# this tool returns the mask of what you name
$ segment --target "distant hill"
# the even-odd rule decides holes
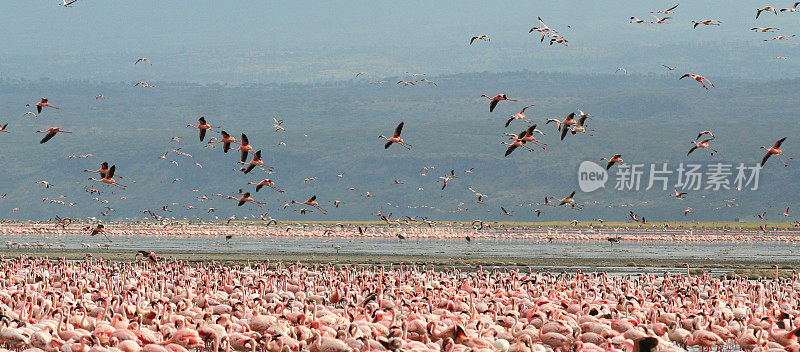
[[[425,216],[435,220],[488,220],[541,221],[597,219],[624,220],[630,209],[650,220],[752,220],[754,214],[768,211],[768,219],[782,222],[785,206],[797,207],[799,159],[784,168],[776,158],[762,171],[759,191],[692,191],[683,201],[666,196],[669,191],[616,191],[608,187],[589,194],[577,193],[576,202],[591,202],[581,210],[532,205],[547,196],[564,197],[576,188],[579,162],[620,154],[627,163],[758,162],[764,152],[758,148],[788,135],[783,150],[790,156],[800,155],[796,114],[800,107],[795,95],[800,79],[763,81],[709,77],[717,87],[707,91],[693,80],[678,80],[678,70],[663,74],[614,74],[590,75],[529,72],[475,73],[428,77],[436,86],[421,82],[405,88],[393,83],[407,77],[389,77],[382,86],[360,79],[313,84],[235,85],[150,82],[156,88],[138,88],[131,83],[97,83],[86,81],[21,80],[0,80],[0,124],[8,123],[9,133],[0,134],[0,196],[0,218],[41,220],[59,216],[101,218],[100,212],[112,208],[105,219],[141,218],[146,208],[160,215],[181,218],[248,218],[264,213],[281,220],[373,220],[378,210],[400,216]],[[185,127],[201,116],[237,137],[245,131],[252,145],[263,152],[265,164],[274,166],[274,175],[258,170],[247,176],[237,171],[238,152],[223,153],[220,146],[204,149],[195,129]],[[503,133],[517,133],[527,126],[522,120],[503,128],[506,119],[527,104],[536,104],[525,112],[546,135],[537,137],[548,146],[547,150],[517,151],[504,158]],[[545,124],[545,118],[562,118],[579,108],[592,115],[588,125],[594,135],[569,135],[561,142],[553,124]],[[263,209],[250,205],[236,207],[236,201],[213,196],[217,193],[228,195],[264,178],[272,178],[285,194],[264,187],[254,198],[267,203]],[[116,190],[88,180],[84,169],[96,169],[103,160],[114,164],[128,190]],[[708,128],[718,137],[711,144],[721,152],[714,156],[702,150],[686,156],[691,140]],[[385,151],[378,135],[389,134],[400,121],[406,122],[402,137],[414,147],[411,151],[394,146]],[[290,200],[304,201],[312,195],[330,212],[301,215],[297,206],[281,209]],[[42,96],[61,109],[46,109],[36,118],[22,115]],[[520,102],[501,102],[492,114],[481,94],[494,95],[503,92]],[[56,126],[76,133],[60,134],[42,146],[36,130]],[[452,170],[458,175],[441,191],[440,178]],[[286,131],[274,132],[272,118],[282,119]],[[84,189],[101,189],[100,203]],[[51,199],[77,203],[75,207],[50,203]],[[470,189],[486,195],[480,205]],[[33,182],[41,180],[54,184],[49,190]],[[514,213],[510,218],[500,214],[500,205]],[[93,154],[93,158],[68,158],[68,155]],[[193,158],[169,152],[178,147]],[[342,200],[339,208],[332,207],[332,200]],[[540,218],[530,210],[541,208]],[[179,143],[169,141],[173,137],[182,137]],[[684,217],[686,207],[695,211]],[[424,167],[435,166],[422,176]],[[157,211],[166,205],[171,212]]]

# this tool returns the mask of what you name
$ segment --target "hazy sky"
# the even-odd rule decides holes
[[[540,71],[594,72],[600,69],[591,64],[630,66],[636,72],[654,72],[659,68],[648,54],[655,54],[663,63],[698,64],[716,62],[717,74],[754,76],[776,64],[775,55],[799,60],[797,40],[764,42],[775,35],[792,35],[800,26],[799,13],[764,14],[756,21],[755,7],[768,4],[748,1],[697,1],[681,3],[667,24],[629,24],[629,16],[653,20],[648,12],[668,8],[678,2],[646,1],[571,1],[567,2],[519,1],[495,6],[483,1],[317,1],[313,2],[233,1],[106,1],[78,0],[71,9],[58,6],[58,1],[7,1],[0,3],[0,21],[3,25],[0,47],[0,74],[13,77],[85,78],[112,81],[126,78],[119,65],[139,56],[149,56],[165,70],[152,79],[203,81],[249,81],[251,77],[235,75],[244,71],[259,72],[252,80],[308,81],[345,77],[344,72],[366,70],[383,75],[403,71],[399,65],[435,74],[477,71],[509,71],[525,69]],[[543,44],[529,31],[539,16],[569,40],[570,48]],[[724,25],[692,29],[690,20],[719,19]],[[471,35],[488,34],[493,41],[466,45]],[[781,28],[778,33],[754,33],[748,29],[757,26]],[[792,1],[772,2],[775,7],[791,7]],[[756,67],[739,67],[743,57]]]

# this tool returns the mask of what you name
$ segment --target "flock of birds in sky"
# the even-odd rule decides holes
[[[223,153],[238,152],[237,162],[240,166],[237,171],[250,176],[256,169],[272,174],[275,168],[264,164],[261,150],[251,145],[246,133],[242,132],[239,139],[221,127],[212,126],[204,117],[200,117],[195,124],[186,125],[198,130],[200,142],[207,148],[214,148],[221,143]],[[505,133],[506,140],[500,142],[506,146],[504,156],[508,157],[517,150],[533,151],[537,149],[545,150],[549,146],[536,138],[545,134],[526,113],[535,104],[524,104],[517,113],[503,119],[506,129],[516,120],[529,125],[517,133]],[[544,125],[554,124],[555,132],[563,142],[568,135],[575,139],[584,134],[592,135],[599,132],[589,128],[588,123],[593,117],[579,108],[578,113],[571,112],[563,119],[547,118]],[[249,204],[262,208],[265,204],[252,197],[264,187],[268,187],[280,193],[284,193],[275,180],[266,178],[249,182],[237,191],[226,195],[220,193],[216,196],[236,201],[238,206]],[[117,174],[117,166],[104,161],[99,169],[84,171],[98,174],[99,178],[90,177],[89,180],[120,189],[125,189],[130,185],[123,185],[118,181],[123,178]],[[389,149],[395,145],[413,152],[412,145],[405,138],[413,142],[414,136],[402,135],[405,122],[399,122],[390,136],[381,134],[379,138],[385,140],[384,149]],[[538,32],[541,43],[548,39],[550,45],[557,44],[568,45],[568,40],[538,17],[539,25],[530,29],[529,33]],[[712,131],[703,131],[692,141],[687,156],[700,150],[708,151],[712,155],[719,152],[713,147],[715,137]],[[304,201],[291,200],[282,205],[284,209],[298,205],[303,208],[296,210],[303,214],[315,211],[328,214],[313,194]],[[783,136],[770,147],[761,146],[766,151],[761,160],[761,166],[765,165],[770,157],[777,156],[785,167],[789,167],[784,158],[793,159],[783,153],[781,147],[787,138]],[[564,198],[546,197],[544,203],[530,204],[534,206],[545,205],[567,206],[578,210],[589,203],[578,203],[574,198],[577,192],[573,191]],[[631,23],[645,23],[666,24],[673,16],[660,17],[656,14],[677,15],[678,4],[667,9],[651,12],[656,21],[648,22],[631,16]],[[423,73],[406,72],[408,79],[397,81],[397,85],[414,86],[421,82],[431,86],[437,86],[436,82],[428,80]],[[767,22],[766,15],[771,14],[797,12],[798,3],[791,7],[778,10],[771,6],[755,9],[755,18]],[[488,100],[490,114],[502,103],[519,102],[502,93],[480,96]],[[34,107],[36,111],[25,112],[26,116],[38,117],[47,109],[61,109],[44,98],[37,102],[25,106]],[[715,86],[707,77],[694,73],[683,73],[678,79],[688,78],[696,81],[706,90]],[[46,134],[39,143],[51,143],[59,133],[73,133],[56,127],[35,131]],[[599,160],[605,161],[607,170],[616,165],[624,164],[623,154],[617,151]],[[694,29],[700,26],[721,26],[722,22],[712,19],[691,20]],[[449,173],[439,177],[443,191],[450,182],[459,177],[454,170]],[[469,46],[492,40],[487,33],[470,37]],[[133,65],[153,66],[154,62],[145,56],[134,60]],[[276,133],[284,130],[283,121],[273,117],[273,127]],[[109,203],[99,197],[101,190],[87,186],[86,191],[97,196],[94,200]],[[772,27],[754,27],[753,32],[774,32],[780,29]],[[477,198],[475,203],[482,204],[486,196],[469,187]],[[141,80],[134,85],[143,88],[157,87]],[[172,150],[176,156],[193,157],[177,148]],[[155,219],[162,218],[150,209],[141,211]],[[781,35],[765,41],[790,39],[795,35]],[[62,0],[61,6],[72,7],[77,0]],[[387,222],[392,220],[385,213],[378,211],[376,215]],[[684,198],[688,193],[675,191],[674,198]],[[9,133],[8,124],[0,125],[0,132]],[[511,216],[513,212],[500,207],[502,215]],[[368,72],[357,72],[355,78],[368,77]],[[338,200],[328,200],[337,209],[342,202]],[[114,209],[107,206],[101,215],[106,216]],[[53,203],[66,204],[63,200],[45,198]],[[254,193],[244,190],[245,186],[255,186]],[[676,66],[662,65],[669,71],[676,70]],[[94,98],[98,101],[107,97],[99,93]],[[316,177],[305,178],[304,183],[316,181]],[[630,220],[639,221],[634,213],[630,212]],[[381,85],[390,81],[375,81],[369,83]],[[172,137],[171,142],[180,142],[182,137]],[[37,181],[48,188],[51,184],[46,181]],[[626,68],[620,67],[617,72],[629,73]],[[258,217],[263,220],[270,220],[265,213]],[[543,212],[538,208],[532,210],[538,216]],[[209,200],[208,196],[196,197],[202,201]],[[73,155],[69,158],[94,156],[88,154],[79,156]],[[428,172],[426,167],[419,174],[425,176]],[[176,159],[169,161],[178,167],[179,163]],[[394,184],[404,184],[403,180],[394,180]],[[180,182],[181,178],[174,178],[171,183]],[[692,209],[686,208],[684,215],[691,213]],[[165,205],[161,210],[167,212],[169,205]],[[207,208],[208,213],[214,212],[214,208]],[[168,151],[160,159],[167,159]],[[194,205],[186,205],[187,209],[193,209]],[[201,163],[194,163],[198,168],[202,168]],[[343,179],[344,172],[336,176]],[[286,142],[278,143],[286,148]],[[369,191],[364,197],[372,197]],[[457,212],[465,203],[460,203]],[[472,168],[464,173],[472,173]],[[233,215],[228,221],[237,218]]]

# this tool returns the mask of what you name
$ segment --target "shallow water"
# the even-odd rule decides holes
[[[344,256],[349,254],[372,255],[394,255],[477,258],[512,258],[603,259],[612,258],[620,260],[620,265],[625,265],[625,260],[634,259],[640,264],[642,259],[672,260],[670,259],[748,261],[753,260],[777,262],[800,262],[800,248],[794,243],[770,241],[723,242],[635,241],[623,241],[612,246],[606,241],[541,241],[506,239],[473,239],[470,243],[465,240],[429,239],[363,238],[297,237],[233,237],[229,242],[222,236],[196,236],[156,238],[152,236],[112,236],[109,250],[135,251],[144,249],[163,254],[185,252],[223,254],[227,253],[260,255],[277,254],[338,254]],[[84,249],[82,242],[91,245],[91,251],[104,251],[96,245],[109,242],[100,236],[26,236],[8,235],[2,237],[3,241],[30,242],[61,242],[65,244],[64,249]],[[32,254],[36,253],[36,248],[29,248]],[[42,248],[59,249],[55,246]],[[2,246],[0,253],[6,249]]]

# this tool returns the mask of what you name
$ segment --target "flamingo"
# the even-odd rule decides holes
[[[214,140],[208,142],[209,144],[214,143],[223,143],[223,149],[224,153],[227,153],[230,149],[231,142],[232,143],[236,143],[236,139],[228,134],[228,133],[224,130],[220,132],[222,136],[222,138],[218,141],[212,141]]]
[[[507,211],[504,207],[501,206],[501,210],[503,214],[504,215],[508,216],[512,216],[512,212]]]
[[[679,199],[681,199],[687,194],[689,193],[685,192],[679,192],[677,191],[679,190],[675,189],[673,194],[668,195]]]
[[[504,93],[500,93],[493,97],[489,97],[488,95],[481,95],[481,97],[486,97],[484,98],[490,99],[490,112],[493,112],[494,109],[498,103],[498,102],[503,100],[510,101],[518,101],[515,99],[509,99]]]
[[[771,6],[767,6],[762,8],[756,9],[757,13],[756,15],[756,19],[758,19],[760,15],[763,11],[772,12],[777,15],[776,9]]]
[[[140,62],[145,62],[145,61],[151,65],[152,67],[152,63],[150,59],[145,57],[143,57],[136,60],[135,64],[138,64]]]
[[[51,139],[58,133],[73,133],[68,131],[64,131],[57,127],[50,127],[49,129],[45,130],[39,130],[35,132],[40,133],[48,133],[41,139],[40,144],[44,144],[45,143]]]
[[[782,12],[797,12],[798,10],[797,8],[800,3],[800,2],[795,2],[793,6],[794,7],[788,8],[783,8],[779,10]]]
[[[687,207],[684,211],[684,216],[688,215],[687,214],[692,212],[694,210],[690,207]]]
[[[240,137],[242,137],[241,142],[239,147],[235,149],[241,152],[241,161],[243,164],[246,160],[248,155],[248,152],[253,150],[252,146],[249,145],[249,141],[247,137],[243,132]]]
[[[489,35],[482,35],[478,36],[473,36],[471,39],[469,44],[472,45],[475,40],[477,39],[485,41],[490,41],[490,38],[487,36]]]
[[[525,110],[528,108],[533,106],[535,105],[531,104],[522,108],[520,112],[516,114],[511,116],[505,123],[505,127],[508,127],[511,122],[516,119],[523,119],[528,120],[526,119]]]
[[[575,206],[575,202],[573,198],[576,192],[577,191],[573,191],[570,195],[562,199],[559,199],[555,197],[550,197],[559,201],[559,206],[569,204],[574,208]]]
[[[251,197],[249,192],[245,192],[238,200],[238,202],[237,206],[241,206],[248,202],[251,202],[255,204],[261,208],[264,203],[256,201]]]
[[[316,203],[316,195],[314,195],[306,201],[301,203],[293,200],[292,199],[291,204],[301,204],[311,206],[316,208],[322,212],[323,214],[327,214],[327,211],[320,207],[318,203],[317,201]]]
[[[622,67],[618,68],[615,72],[622,71],[626,74],[628,74],[628,73],[626,69]]]
[[[8,123],[7,123],[4,125],[0,126],[0,132],[3,132],[8,133],[10,132],[6,129],[8,125]]]
[[[678,67],[677,66],[671,67],[672,66],[663,65],[662,66],[666,68],[670,71],[674,70]]]
[[[763,40],[765,41],[780,40],[787,40],[790,38],[796,36],[794,35],[789,35],[787,36],[783,35],[781,36],[777,36],[773,38]]]
[[[100,169],[96,170],[89,170],[87,169],[83,171],[86,172],[99,173],[101,178],[104,178],[109,171],[108,163],[104,161],[104,162],[101,163],[101,165]]]
[[[667,23],[665,22],[667,19],[671,19],[671,17],[666,17],[660,18],[654,15],[650,15],[652,16],[657,20],[653,22],[650,23],[656,23],[660,24],[663,23]]]
[[[587,131],[593,131],[595,130],[590,130],[585,127],[585,123],[586,119],[590,119],[589,115],[584,113],[581,110],[581,116],[578,120],[577,122],[572,128],[570,132],[574,135],[578,133],[583,133]],[[562,131],[562,136],[566,134]],[[562,139],[563,141],[563,136]]]
[[[253,158],[249,163],[248,163],[246,168],[244,167],[239,170],[246,174],[253,170],[256,166],[264,166],[264,164],[261,158],[261,150],[259,150],[254,153]],[[272,166],[267,168],[272,169]]]
[[[275,187],[275,183],[270,179],[265,179],[261,181],[256,183],[254,182],[248,182],[249,185],[255,185],[256,187],[256,192],[257,192],[264,186],[266,186],[272,188],[280,193],[283,193],[284,191],[279,189]]]
[[[717,20],[703,20],[699,21],[690,21],[695,25],[692,27],[696,29],[699,24],[707,25],[713,25],[720,26],[721,24],[721,22]]]
[[[191,127],[195,128],[199,130],[199,137],[200,141],[203,141],[205,137],[206,133],[207,130],[211,129],[211,126],[206,122],[205,118],[201,116],[198,120],[198,125],[196,126],[187,123],[187,127]]]
[[[761,27],[755,27],[751,28],[751,30],[759,32],[774,32],[775,30],[779,30],[779,28],[771,27],[765,27],[767,28]]]
[[[688,151],[687,156],[689,155],[695,150],[699,148],[709,148],[709,142],[714,139],[712,138],[708,138],[710,139],[705,139],[699,142],[695,141],[690,141],[691,144],[693,144],[693,147]],[[711,150],[711,155],[713,155],[719,151],[712,149]]]
[[[70,6],[78,0],[71,0],[69,1],[65,0],[61,0],[61,4],[59,4],[59,6],[68,7],[72,7]]]
[[[670,14],[675,13],[671,10],[673,10],[679,6],[679,4],[676,4],[676,5],[672,7],[665,10],[661,10],[654,12],[649,12],[652,13],[657,13]]]
[[[412,146],[404,142],[400,136],[405,122],[400,122],[396,127],[392,138],[388,138],[383,135],[378,136],[388,141],[383,148],[388,149],[393,143],[397,143],[405,148],[410,150]]]
[[[787,207],[785,211],[780,215],[782,215],[787,217],[790,216],[789,211],[789,207]]]
[[[775,142],[776,143],[772,147],[768,148],[761,146],[761,149],[767,150],[767,152],[762,159],[761,163],[761,167],[763,167],[768,159],[772,154],[777,155],[786,168],[789,165],[783,161],[781,156],[785,156],[791,160],[793,159],[782,152],[780,148],[782,144],[786,139],[788,137],[785,137]]]
[[[679,79],[679,80],[685,78],[685,77],[689,77],[701,83],[703,88],[707,89],[708,91],[708,87],[705,85],[704,81],[709,83],[712,87],[715,87],[713,83],[705,77],[700,75],[688,73],[684,73]]]
[[[506,151],[504,155],[506,157],[513,152],[516,148],[521,147],[525,148],[525,143],[527,142],[521,139],[526,135],[527,131],[524,131],[520,132],[519,136],[515,137],[513,143],[501,142],[501,144],[507,145],[509,146]],[[445,185],[446,187],[446,182]]]
[[[538,141],[533,135],[534,132],[539,132],[537,133],[543,134],[542,132],[536,129],[536,124],[533,125],[528,127],[529,128],[525,130],[524,137],[523,135],[520,139],[524,142],[531,142],[537,145],[543,149],[546,149],[547,144]]]
[[[115,173],[116,167],[115,165],[112,165],[108,172],[105,176],[101,176],[101,179],[95,179],[90,177],[89,180],[100,182],[101,182],[118,187],[122,189],[126,189],[126,186],[117,183],[115,179],[113,178]]]
[[[621,158],[621,154],[616,154],[611,158],[609,159],[604,157],[599,160],[603,160],[607,161],[606,170],[608,170],[616,163],[620,163],[620,164],[624,163],[623,159]]]
[[[61,108],[57,107],[54,106],[49,103],[47,98],[41,98],[41,101],[35,104],[27,104],[25,105],[29,107],[32,106],[36,106],[37,110],[37,114],[42,112],[42,107],[48,107],[56,109],[60,109]]]
[[[632,16],[631,18],[630,16],[630,23],[646,23],[646,21],[644,20],[642,20]]]

